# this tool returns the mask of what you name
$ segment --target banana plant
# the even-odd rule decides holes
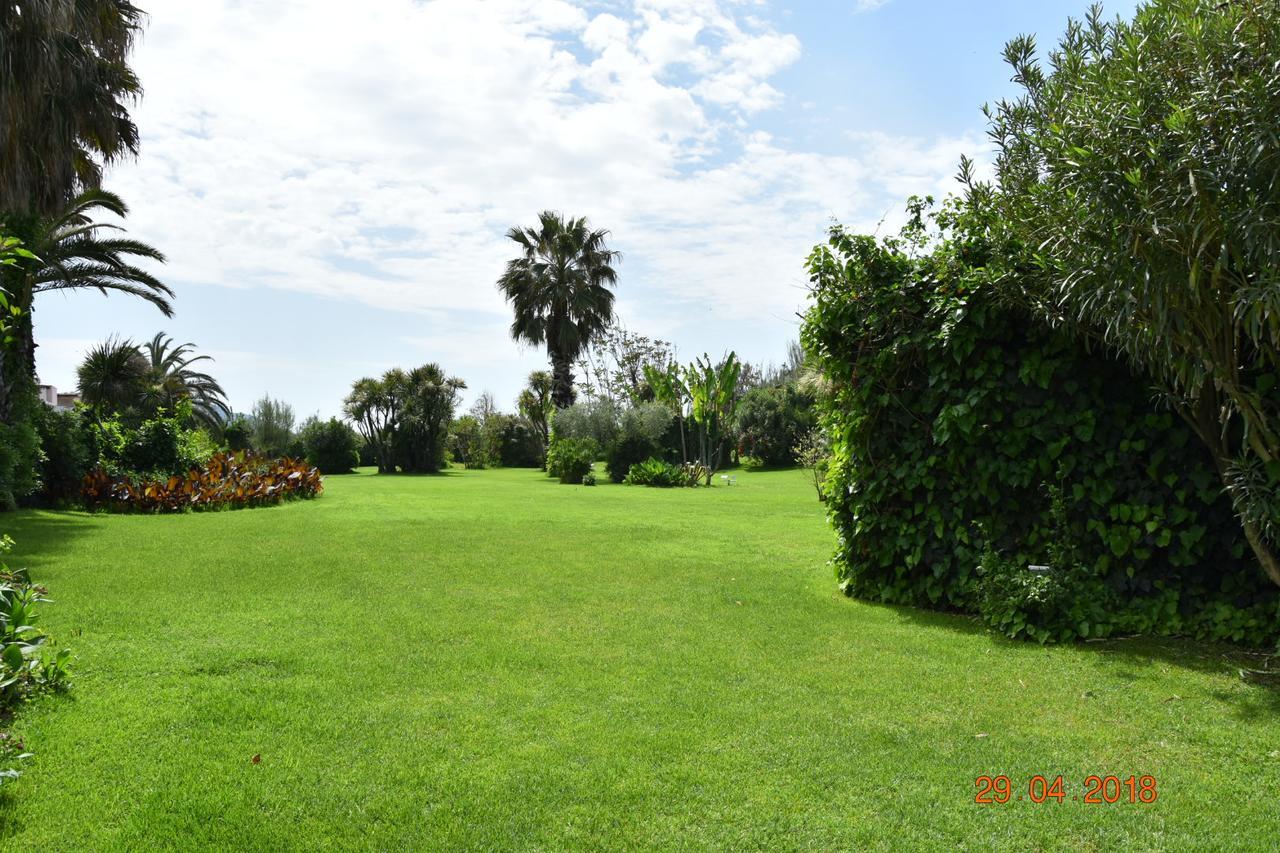
[[[699,427],[699,462],[706,467],[706,482],[708,486],[721,461],[724,426],[731,421],[737,404],[737,386],[742,367],[734,352],[730,352],[718,365],[705,354],[683,369],[683,385],[689,396],[691,417]]]
[[[675,363],[670,363],[661,369],[649,364],[643,366],[644,376],[653,392],[656,401],[672,408],[676,415],[681,438],[682,464],[689,463],[685,428],[687,408],[690,400],[689,390],[682,380],[680,368]]]

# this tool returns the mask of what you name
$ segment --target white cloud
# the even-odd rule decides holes
[[[870,227],[912,192],[941,192],[961,152],[984,147],[978,137],[928,141],[860,134],[842,157],[796,150],[752,129],[756,117],[785,97],[769,80],[803,55],[799,40],[743,15],[734,0],[632,0],[601,14],[561,0],[374,0],[354,6],[341,0],[156,0],[148,5],[152,24],[134,60],[147,92],[135,115],[145,137],[140,160],[113,170],[108,183],[134,204],[130,230],[167,251],[171,282],[298,291],[428,316],[437,327],[469,325],[450,336],[451,355],[487,365],[505,335],[506,309],[493,283],[510,253],[502,234],[546,207],[583,215],[612,230],[616,246],[625,252],[619,305],[657,323],[688,321],[686,306],[714,309],[721,318],[789,317],[801,304],[802,259],[833,217]]]

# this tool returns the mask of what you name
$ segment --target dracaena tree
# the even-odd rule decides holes
[[[1084,22],[1071,22],[1059,47],[1041,64],[1032,38],[1016,38],[1005,50],[1021,95],[988,108],[991,136],[997,147],[997,184],[971,184],[971,201],[997,206],[1013,237],[1031,250],[1043,284],[1031,298],[1048,318],[1117,349],[1155,382],[1208,449],[1240,516],[1249,543],[1267,575],[1280,585],[1280,393],[1280,134],[1280,4],[1270,0],[1156,0],[1142,4],[1131,21],[1105,21],[1096,6]]]
[[[515,316],[511,328],[513,339],[545,347],[552,365],[554,405],[561,409],[574,403],[573,363],[612,322],[618,252],[607,248],[608,231],[592,229],[585,218],[567,218],[549,211],[541,213],[537,227],[511,229],[506,236],[520,247],[520,255],[509,262],[497,285],[511,304]]]

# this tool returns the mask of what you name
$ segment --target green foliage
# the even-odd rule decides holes
[[[830,465],[831,453],[830,443],[825,433],[819,428],[814,428],[800,437],[792,451],[796,462],[809,473],[819,499],[824,502],[827,498],[825,484]]]
[[[632,465],[624,481],[628,485],[635,485],[664,488],[679,487],[698,487],[705,478],[710,478],[706,467],[695,463],[678,465],[654,457]]]
[[[19,704],[37,693],[65,689],[68,685],[69,650],[49,651],[51,638],[39,627],[40,605],[49,602],[45,588],[33,584],[26,569],[10,569],[5,558],[13,545],[13,539],[6,535],[0,537],[0,718],[7,719]],[[0,731],[0,783],[16,778],[20,774],[14,765],[30,756],[19,741]]]
[[[83,478],[96,462],[92,430],[85,410],[58,411],[48,406],[40,406],[35,421],[43,456],[39,472],[40,484],[39,495],[42,503],[61,507],[79,498]]]
[[[836,228],[809,258],[814,303],[806,315],[804,343],[836,390],[821,406],[833,443],[828,506],[840,539],[837,572],[847,593],[880,601],[982,612],[1000,630],[1043,640],[1140,632],[1181,633],[1259,643],[1277,636],[1277,596],[1246,557],[1247,549],[1210,460],[1191,432],[1173,414],[1152,409],[1148,387],[1106,354],[1084,350],[1065,333],[1035,323],[1008,293],[1018,280],[991,281],[993,232],[953,206],[938,218],[942,231],[925,253],[923,205],[916,205],[905,238],[880,242]],[[1028,564],[1051,566],[1047,577],[1028,576]]]
[[[319,469],[292,459],[270,459],[245,453],[215,455],[199,468],[163,480],[110,473],[99,466],[86,476],[83,486],[84,501],[90,509],[104,509],[115,512],[143,512],[160,513],[248,508],[275,505],[287,500],[315,498],[324,490]]]
[[[674,418],[669,408],[661,403],[644,403],[623,411],[618,435],[607,451],[607,469],[611,480],[620,483],[625,480],[632,465],[657,456],[662,456],[667,449],[664,442],[670,431]]]
[[[324,474],[343,474],[351,472],[359,463],[359,451],[360,437],[349,425],[335,418],[330,418],[327,422],[312,417],[303,425],[300,435],[306,461]]]
[[[737,387],[742,365],[732,351],[721,362],[713,364],[708,354],[684,368],[682,380],[689,400],[690,418],[699,426],[698,463],[706,468],[708,487],[712,476],[720,466],[724,449],[723,444],[724,433],[732,423],[737,403]]]
[[[582,481],[582,485],[587,486],[593,486],[597,485],[597,479],[594,471],[587,471],[583,476]]]
[[[599,453],[599,445],[592,438],[563,438],[556,436],[552,441],[547,454],[547,474],[565,484],[581,484],[586,474],[592,471],[593,465]]]
[[[222,428],[222,439],[226,448],[234,452],[250,449],[252,440],[252,426],[247,418],[243,415],[236,415]]]
[[[541,468],[545,460],[544,446],[541,430],[535,425],[523,418],[509,418],[504,421],[500,436],[500,462],[505,467]]]
[[[813,397],[801,393],[792,382],[781,386],[756,388],[747,392],[738,403],[734,429],[737,437],[739,453],[757,458],[765,465],[787,465],[795,461],[794,448],[804,435],[814,428],[816,421]]]
[[[1009,43],[1005,53],[1023,93],[991,110],[991,136],[997,143],[998,188],[974,184],[974,200],[998,208],[1000,227],[1034,250],[1035,303],[1044,319],[1065,324],[1082,338],[1104,340],[1160,385],[1168,401],[1206,445],[1240,511],[1248,541],[1273,582],[1280,585],[1280,540],[1268,535],[1280,503],[1280,398],[1274,391],[1280,371],[1280,240],[1280,135],[1280,4],[1256,0],[1153,0],[1140,6],[1132,20],[1106,21],[1096,7],[1084,22],[1071,22],[1047,69],[1038,61],[1034,41],[1024,36]]]
[[[602,399],[595,399],[559,409],[552,415],[551,426],[553,436],[557,438],[591,440],[600,448],[609,447],[618,436],[621,413],[617,405],[610,400]]]
[[[67,664],[71,654],[65,649],[51,655],[46,654],[50,638],[38,625],[40,604],[49,602],[45,589],[32,583],[25,569],[10,569],[4,557],[12,549],[13,540],[7,536],[0,536],[0,713],[11,711],[15,705],[37,692],[64,688],[67,684]]]
[[[464,415],[454,420],[451,425],[449,438],[450,450],[454,460],[462,464],[465,468],[475,470],[484,469],[491,466],[494,462],[489,455],[486,437],[481,424],[474,416]]]
[[[19,500],[35,491],[39,483],[39,467],[41,460],[39,436],[34,425],[35,414],[43,404],[35,395],[35,388],[22,381],[15,386],[9,423],[0,422],[0,511],[15,509]]]
[[[275,457],[285,455],[294,439],[294,429],[295,417],[292,407],[286,403],[274,399],[265,394],[253,407],[248,419],[251,434],[250,443],[254,451],[263,455]]]

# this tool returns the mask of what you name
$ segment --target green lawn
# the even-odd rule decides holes
[[[169,517],[28,513],[0,518],[19,544],[16,558],[52,589],[47,625],[78,655],[74,691],[25,708],[15,728],[37,754],[20,781],[0,794],[0,838],[4,849],[182,848],[748,848],[954,847],[981,848],[1274,847],[1280,832],[1280,693],[1241,683],[1221,649],[1135,641],[1048,649],[1002,641],[964,619],[854,602],[839,595],[826,562],[834,545],[817,500],[799,471],[740,474],[738,487],[673,491],[614,486],[563,487],[530,470],[329,478],[323,498],[272,509]],[[1065,803],[974,805],[974,776],[1002,772],[1022,787],[1033,774],[1067,777]],[[1092,774],[1155,774],[1160,797],[1154,805],[1088,805],[1070,800]]]

